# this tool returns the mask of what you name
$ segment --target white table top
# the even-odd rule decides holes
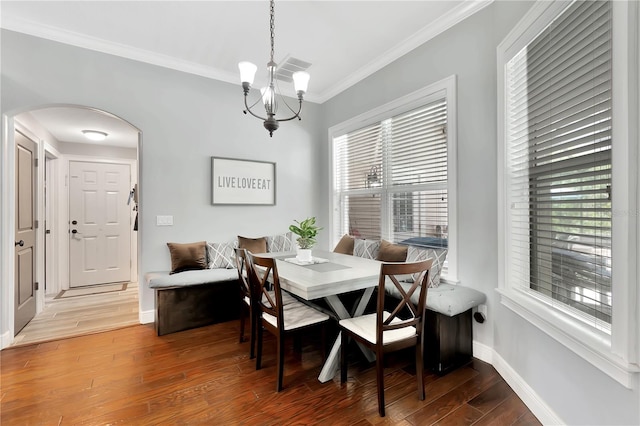
[[[258,255],[276,258],[281,287],[286,290],[302,298],[309,300],[320,298],[375,286],[378,284],[381,262],[360,257],[318,250],[313,250],[312,254],[314,258],[325,259],[329,262],[312,265],[297,265],[283,260],[287,258],[291,258],[296,256],[295,252],[278,252]]]

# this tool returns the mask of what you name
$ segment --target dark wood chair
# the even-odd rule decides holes
[[[385,417],[384,388],[384,354],[415,346],[416,370],[418,386],[418,396],[421,401],[425,398],[423,375],[423,322],[428,283],[428,275],[433,259],[414,263],[383,263],[380,270],[376,312],[358,317],[340,320],[339,325],[341,332],[341,384],[347,381],[347,348],[350,337],[373,351],[376,356],[376,371],[379,415]],[[385,297],[387,286],[395,286],[401,296],[401,300]],[[415,279],[413,283],[403,282],[411,273]],[[417,305],[410,299],[418,291]],[[385,307],[385,299],[390,306]]]
[[[244,334],[246,318],[249,318],[250,328],[250,357],[252,360],[255,356],[256,328],[256,314],[253,308],[253,297],[249,279],[247,257],[247,251],[243,248],[235,248],[235,260],[239,278],[241,314],[240,321],[240,330],[239,341],[241,344],[244,340]]]
[[[257,371],[261,368],[263,339],[263,330],[267,330],[276,337],[277,352],[276,356],[277,366],[277,378],[276,389],[278,393],[283,387],[284,355],[284,348],[285,336],[296,331],[300,331],[313,326],[324,325],[329,319],[328,315],[301,302],[288,295],[281,289],[277,267],[275,259],[248,254],[250,276],[255,293],[255,307],[257,314],[257,343],[256,366]],[[325,332],[323,326],[322,335],[322,344],[324,349],[324,340]],[[272,289],[270,290],[269,283],[271,283]]]

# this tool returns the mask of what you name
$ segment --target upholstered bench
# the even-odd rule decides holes
[[[479,291],[463,286],[446,284],[441,282],[438,287],[429,288],[427,294],[427,309],[424,322],[425,344],[425,350],[424,354],[425,366],[440,374],[445,373],[469,361],[472,356],[472,309],[486,302],[486,295]]]
[[[238,274],[236,269],[215,268],[211,269],[193,270],[172,274],[168,271],[152,272],[145,274],[145,283],[155,291],[155,325],[156,331],[159,336],[175,332],[235,319],[239,318],[239,293]]]

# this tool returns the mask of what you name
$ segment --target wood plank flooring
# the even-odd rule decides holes
[[[238,343],[239,320],[157,337],[152,325],[138,325],[107,332],[6,349],[1,352],[0,424],[5,425],[147,424],[266,425],[299,424],[355,425],[391,424],[408,425],[541,425],[538,421],[491,366],[476,360],[444,376],[425,373],[426,401],[418,401],[411,350],[387,359],[385,391],[387,416],[381,419],[377,413],[375,369],[353,350],[348,382],[341,386],[338,374],[333,381],[322,384],[317,379],[321,363],[319,336],[303,335],[301,351],[294,351],[293,341],[287,341],[283,392],[275,393],[275,339],[266,334],[262,369],[256,372],[254,360],[249,359],[248,342]]]
[[[112,292],[100,294],[85,295],[59,299],[54,299],[52,295],[46,298],[45,308],[16,335],[12,346],[18,346],[68,337],[85,335],[139,324],[138,283],[129,283],[125,291]]]

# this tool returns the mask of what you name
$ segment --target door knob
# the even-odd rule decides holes
[[[15,246],[18,246],[23,247],[24,245],[24,241],[22,240],[15,242]]]
[[[72,222],[73,225],[76,225],[77,223],[76,219],[75,221],[74,219]]]
[[[79,232],[75,229],[74,228],[71,232],[73,233],[71,234],[75,234]]]

